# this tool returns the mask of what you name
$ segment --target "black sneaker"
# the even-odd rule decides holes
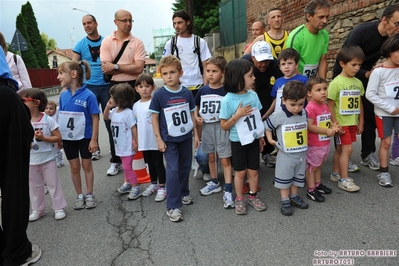
[[[298,195],[292,198],[290,198],[291,205],[301,209],[306,209],[310,206],[305,202],[304,202],[302,198]]]
[[[321,183],[320,183],[318,187],[316,187],[316,190],[322,194],[330,194],[332,193],[332,189],[331,189],[327,187]]]
[[[286,201],[288,202],[282,202],[281,209],[281,213],[286,216],[290,216],[294,213],[293,212],[290,202]]]
[[[311,192],[308,191],[306,196],[310,199],[317,202],[324,202],[325,200],[325,199],[321,194],[319,191],[315,190]]]

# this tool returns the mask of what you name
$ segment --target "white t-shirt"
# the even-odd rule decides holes
[[[178,36],[177,39],[176,46],[178,50],[179,56],[182,66],[183,71],[183,75],[180,79],[182,86],[188,87],[196,85],[203,84],[203,79],[200,70],[198,60],[198,54],[194,52],[195,48],[194,37],[193,33],[190,38],[186,38]],[[207,60],[212,56],[207,45],[206,41],[200,38],[200,45],[201,63]],[[166,42],[163,53],[163,57],[171,55],[171,40]],[[173,54],[176,55],[176,50]]]
[[[152,113],[148,111],[150,106],[151,100],[144,102],[139,101],[134,104],[133,109],[133,115],[137,126],[138,142],[138,150],[141,151],[154,150],[158,150],[157,142],[153,131],[152,122]]]
[[[46,142],[33,139],[32,142],[30,156],[30,165],[40,165],[55,159],[56,155],[56,149],[53,143]],[[34,130],[41,129],[44,136],[51,136],[51,132],[59,127],[56,121],[49,116],[44,114],[40,121],[36,122],[31,122],[32,126]]]
[[[120,112],[118,112],[118,106],[110,111],[109,116],[110,121],[111,119],[111,129],[114,141],[115,147],[115,152],[117,156],[130,156],[136,154],[132,147],[133,136],[132,135],[132,128],[135,124],[133,114],[131,109],[127,108]]]

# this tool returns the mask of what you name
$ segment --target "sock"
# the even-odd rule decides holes
[[[255,192],[249,191],[249,196],[252,197],[256,197],[257,196],[257,192]]]
[[[230,183],[225,183],[225,186],[224,187],[226,192],[230,192],[231,194],[232,190],[232,184]]]
[[[314,191],[315,189],[315,187],[311,188],[308,188],[308,192],[310,192],[310,193]]]
[[[219,183],[218,178],[211,178],[211,181],[214,183],[218,185]]]
[[[380,167],[380,172],[388,172],[388,168],[390,167],[386,166],[388,167]]]
[[[152,185],[156,185],[157,187],[157,181],[153,182],[151,182]]]
[[[164,189],[165,189],[165,185],[159,185],[159,188]]]
[[[322,183],[319,182],[315,182],[315,188],[316,188]]]
[[[289,198],[290,196],[290,198],[294,198],[299,195],[297,194],[290,194]]]

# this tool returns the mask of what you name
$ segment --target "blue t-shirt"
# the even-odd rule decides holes
[[[0,78],[5,79],[10,79],[15,85],[17,89],[19,87],[17,81],[16,82],[13,78],[9,67],[4,53],[0,53]]]
[[[92,130],[93,126],[92,115],[100,113],[96,97],[90,90],[86,88],[86,83],[82,87],[77,90],[73,96],[69,87],[66,91],[61,93],[59,101],[59,111],[83,112],[85,116],[85,127],[84,138],[89,139],[92,137]],[[81,125],[75,125],[78,126],[83,126]]]
[[[281,77],[276,80],[271,92],[271,96],[274,98],[276,98],[277,90],[283,89],[285,84],[289,82],[290,81],[296,80],[301,82],[305,85],[308,80],[309,79],[305,76],[300,74],[296,74],[296,75],[288,79],[284,78],[286,77]]]
[[[239,105],[241,102],[243,107],[249,104],[253,107],[257,107],[259,111],[262,109],[262,106],[258,96],[254,91],[248,91],[244,94],[240,94],[228,92],[222,100],[220,114],[219,118],[222,119],[227,120],[231,118],[233,114],[237,111]],[[229,139],[234,142],[240,142],[235,124],[230,129],[230,134]]]
[[[191,91],[181,85],[178,91],[168,89],[166,86],[164,86],[154,92],[149,108],[149,112],[159,114],[159,126],[161,137],[164,142],[180,142],[192,137],[192,130],[188,131],[183,135],[175,137],[168,134],[168,128],[164,111],[165,108],[176,106],[183,104],[189,103],[190,112],[193,112],[195,109],[195,105],[194,98]],[[186,119],[193,122],[190,113],[184,118],[179,116],[179,120]]]
[[[82,39],[77,43],[73,49],[73,53],[74,52],[80,55],[80,60],[86,60],[90,67],[91,72],[91,76],[89,80],[84,82],[91,85],[104,85],[109,83],[104,82],[103,77],[103,73],[101,68],[100,49],[101,44],[104,37],[100,36],[99,40],[90,40],[87,36]]]

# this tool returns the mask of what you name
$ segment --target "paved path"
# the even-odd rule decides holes
[[[360,192],[351,194],[340,190],[327,178],[332,162],[332,152],[323,170],[323,182],[333,189],[333,193],[326,196],[326,203],[309,202],[310,208],[306,210],[294,209],[294,216],[284,217],[280,212],[279,191],[272,186],[274,170],[262,164],[260,171],[260,185],[262,189],[258,196],[268,204],[267,212],[256,212],[251,206],[246,216],[237,216],[233,210],[224,210],[220,192],[207,196],[200,196],[198,191],[206,184],[203,180],[192,177],[190,181],[190,188],[195,204],[182,207],[184,221],[180,223],[172,223],[166,215],[165,202],[158,203],[154,201],[154,196],[140,198],[134,201],[126,201],[126,195],[117,194],[116,189],[123,181],[123,173],[108,178],[105,173],[109,166],[109,150],[104,124],[101,122],[100,135],[102,154],[101,160],[93,162],[95,177],[94,192],[99,204],[96,209],[75,211],[72,207],[76,196],[72,184],[68,165],[59,169],[66,198],[69,205],[66,209],[67,217],[59,222],[54,219],[49,196],[47,208],[48,215],[35,222],[29,224],[28,234],[31,241],[38,244],[43,250],[43,256],[36,265],[141,265],[310,265],[314,262],[331,262],[336,265],[339,260],[325,261],[313,261],[317,255],[323,255],[322,259],[331,259],[329,251],[358,250],[357,258],[355,252],[339,258],[347,258],[346,264],[354,263],[358,265],[399,265],[397,252],[399,240],[398,228],[399,222],[399,187],[398,168],[392,166],[391,171],[395,185],[392,189],[379,186],[375,177],[377,173],[361,166],[361,172],[351,175],[361,188]],[[368,257],[366,252],[372,250],[395,250],[394,257]],[[355,162],[359,161],[359,139],[353,157]],[[305,190],[301,189],[300,194],[305,197]]]

